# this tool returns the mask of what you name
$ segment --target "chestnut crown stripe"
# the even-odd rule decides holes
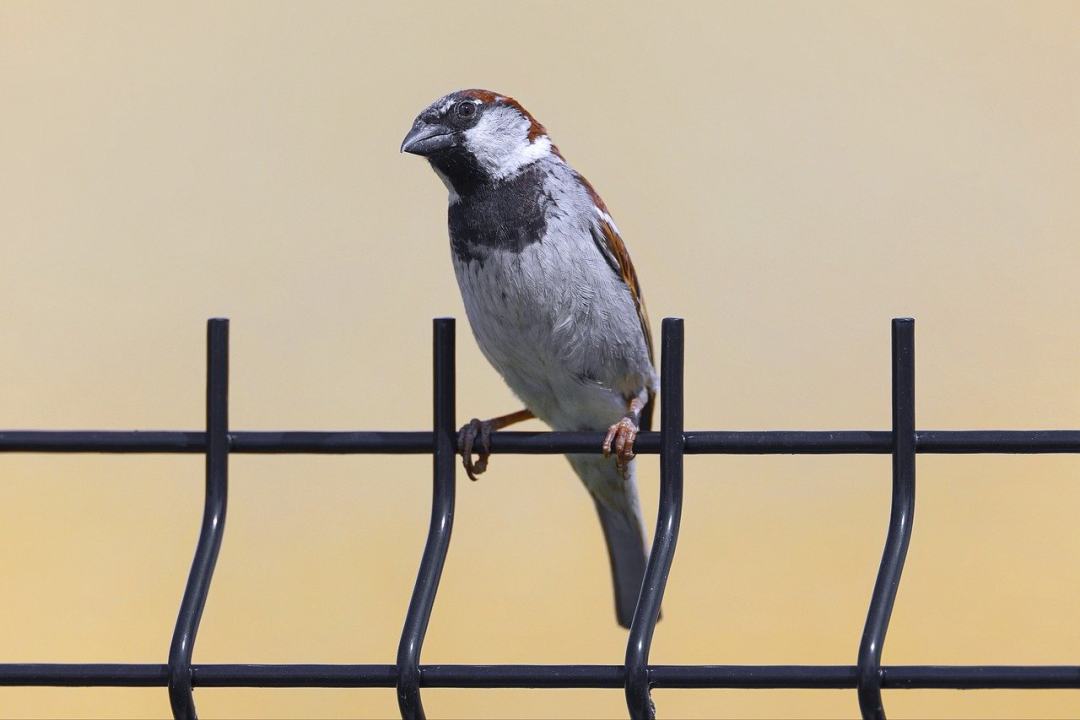
[[[463,95],[479,101],[485,104],[502,104],[513,108],[530,123],[527,139],[530,143],[541,137],[546,136],[547,132],[543,125],[539,123],[531,113],[527,110],[514,98],[498,94],[487,90],[477,89],[462,90]],[[553,152],[559,152],[553,148]]]

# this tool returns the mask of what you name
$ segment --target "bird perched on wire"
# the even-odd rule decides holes
[[[454,92],[435,101],[418,115],[400,150],[425,157],[449,191],[448,220],[452,260],[472,330],[482,352],[524,404],[526,409],[486,421],[472,420],[459,433],[465,470],[472,480],[487,467],[491,431],[535,417],[559,431],[607,431],[601,455],[571,454],[566,457],[594,499],[609,552],[618,623],[630,627],[646,567],[647,549],[633,461],[633,443],[639,429],[649,429],[657,383],[649,324],[636,272],[610,213],[592,186],[568,164],[539,122],[512,97],[476,89]]]

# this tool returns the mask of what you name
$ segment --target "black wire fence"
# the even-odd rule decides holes
[[[205,507],[200,534],[165,664],[0,664],[0,686],[166,686],[175,719],[196,719],[194,687],[395,687],[402,718],[425,718],[420,688],[624,688],[630,718],[654,718],[650,688],[815,688],[856,689],[862,718],[885,718],[881,689],[940,688],[1080,688],[1080,666],[881,666],[882,650],[912,531],[916,454],[1029,453],[1080,453],[1080,431],[916,431],[914,407],[914,320],[896,318],[892,323],[892,430],[886,431],[727,432],[683,430],[683,321],[670,317],[662,322],[661,430],[637,435],[635,452],[660,455],[659,510],[652,550],[622,663],[607,665],[421,665],[422,648],[451,537],[454,513],[457,430],[455,415],[455,320],[434,320],[433,432],[249,432],[228,430],[228,320],[215,318],[208,322],[206,431],[0,431],[0,452],[67,453],[201,453],[206,457]],[[677,542],[683,499],[683,455],[692,454],[892,454],[892,506],[885,544],[855,665],[650,665],[650,647]],[[229,454],[431,454],[433,458],[433,495],[430,527],[394,664],[192,664],[193,648],[225,528]],[[548,454],[601,452],[602,432],[498,432],[490,439],[493,453]]]

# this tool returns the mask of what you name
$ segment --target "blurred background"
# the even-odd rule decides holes
[[[204,321],[215,314],[232,318],[232,424],[235,429],[423,429],[430,426],[430,318],[450,314],[459,319],[459,421],[518,409],[471,339],[448,256],[444,188],[423,161],[397,152],[415,113],[456,87],[486,87],[518,97],[606,199],[635,258],[652,319],[687,318],[687,429],[886,429],[889,425],[889,318],[916,316],[918,427],[928,429],[1080,427],[1080,241],[1080,11],[1075,3],[384,3],[8,3],[0,15],[0,428],[198,429],[203,425]],[[885,534],[890,490],[888,457],[703,457],[688,457],[683,531],[651,657],[656,663],[853,663]],[[429,520],[430,458],[233,456],[227,532],[194,654],[196,662],[392,663]],[[0,455],[0,662],[164,662],[201,517],[202,458]],[[883,658],[887,664],[1075,664],[1080,661],[1079,457],[921,457],[915,532]],[[621,663],[626,635],[614,623],[607,562],[593,506],[562,457],[496,456],[481,483],[461,482],[454,538],[422,658],[443,663]],[[197,689],[203,718],[394,717],[394,690]],[[621,690],[426,690],[428,714],[444,718],[622,717]],[[677,718],[857,717],[854,691],[656,691],[661,716]],[[1076,717],[1080,691],[894,691],[885,693],[891,718]],[[169,715],[165,689],[0,689],[0,716],[16,718],[155,718]],[[642,492],[651,531],[657,494],[656,456],[641,460]]]

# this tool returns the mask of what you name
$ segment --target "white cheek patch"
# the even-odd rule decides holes
[[[530,122],[511,107],[494,107],[483,114],[476,126],[464,132],[465,146],[494,179],[502,179],[514,174],[522,167],[550,153],[551,143],[547,136],[542,136],[531,142],[528,138]]]
[[[519,156],[523,165],[533,161],[550,154],[552,143],[548,137],[545,135],[539,137],[522,150]]]

